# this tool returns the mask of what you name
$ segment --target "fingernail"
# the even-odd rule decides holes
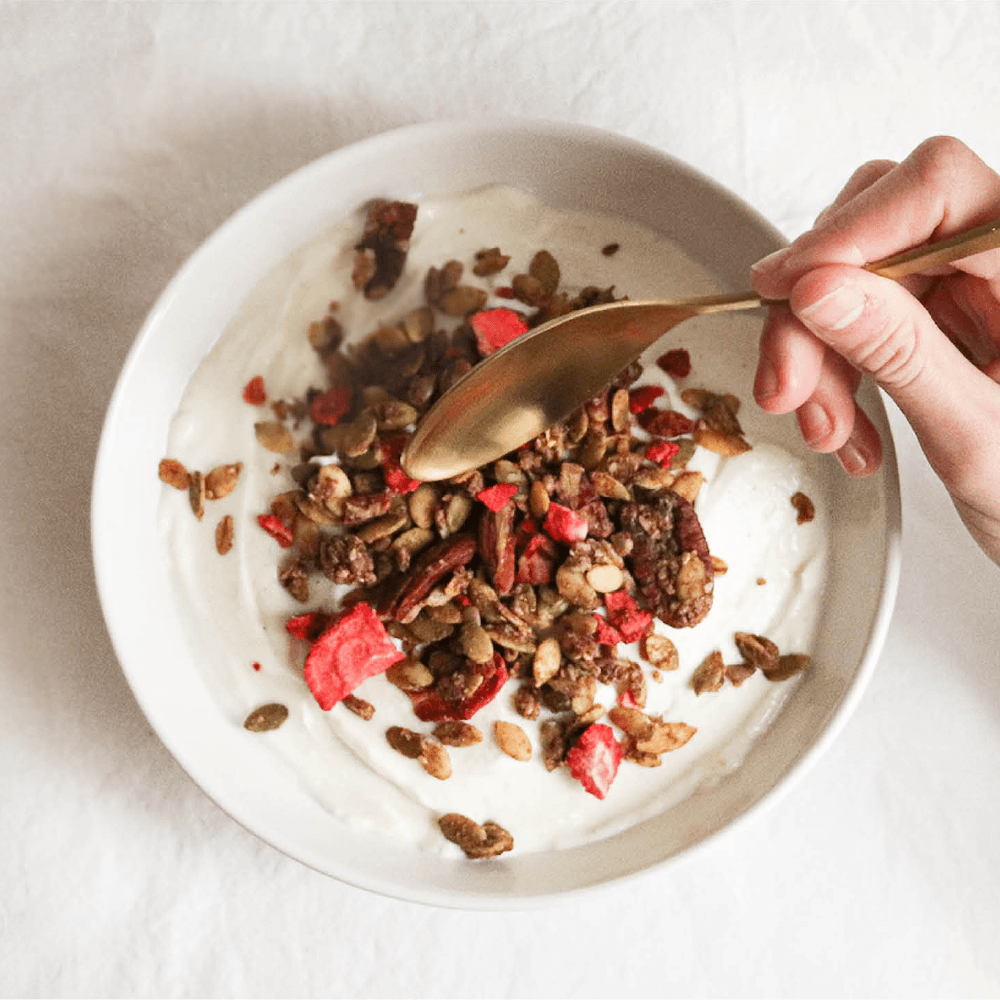
[[[864,475],[868,468],[868,457],[852,440],[848,440],[836,453],[838,459],[842,467],[847,474],[854,476]]]
[[[754,385],[754,394],[757,401],[763,403],[773,398],[778,394],[779,386],[777,371],[771,362],[766,359],[762,359],[759,365]]]
[[[864,310],[867,300],[862,291],[853,283],[846,282],[813,303],[797,310],[799,316],[808,323],[820,328],[835,331],[845,328],[859,318]]]
[[[814,401],[808,401],[799,408],[797,412],[801,433],[808,444],[818,443],[829,434],[832,428],[832,422],[826,410]]]
[[[791,251],[791,247],[784,247],[771,253],[755,263],[751,267],[751,272],[755,274],[762,274],[770,272],[778,268],[788,257]]]

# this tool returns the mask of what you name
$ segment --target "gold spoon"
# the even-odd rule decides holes
[[[423,417],[400,459],[404,470],[414,480],[429,481],[447,479],[489,463],[524,444],[592,398],[655,341],[684,320],[706,313],[750,309],[773,303],[750,291],[677,300],[626,300],[576,311],[543,324],[483,360],[441,397]],[[867,265],[867,270],[894,279],[1000,247],[1000,223],[1000,218],[974,229]]]

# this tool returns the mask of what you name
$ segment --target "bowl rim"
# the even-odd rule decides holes
[[[402,143],[426,141],[445,135],[467,138],[511,129],[541,139],[588,140],[611,144],[618,150],[650,158],[696,182],[771,236],[779,246],[787,241],[765,217],[723,185],[668,153],[628,137],[591,126],[542,119],[500,116],[477,119],[448,119],[402,126],[329,151],[271,184],[230,215],[186,258],[153,304],[127,354],[108,404],[96,454],[91,492],[91,550],[96,583],[107,631],[128,685],[156,735],[194,783],[228,815],[256,837],[295,860],[350,885],[392,898],[448,908],[482,910],[524,909],[563,903],[610,889],[695,856],[700,849],[735,830],[788,793],[841,732],[863,694],[878,661],[890,625],[899,580],[902,546],[902,513],[898,465],[890,428],[885,437],[885,548],[875,610],[860,663],[845,688],[842,698],[810,745],[775,784],[722,826],[673,854],[626,873],[581,884],[555,893],[501,895],[406,889],[374,872],[335,871],[242,819],[238,811],[203,780],[185,748],[155,722],[159,710],[131,663],[131,644],[115,596],[120,583],[108,555],[111,550],[115,515],[109,475],[116,458],[115,426],[120,422],[126,387],[148,344],[191,276],[258,216],[346,156],[371,156]],[[884,409],[881,393],[874,389],[870,396]]]

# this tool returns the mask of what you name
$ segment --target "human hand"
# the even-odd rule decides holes
[[[863,374],[869,374],[894,399],[913,428],[932,467],[946,486],[966,527],[988,555],[1000,565],[1000,251],[990,251],[896,282],[863,270],[865,264],[1000,217],[1000,177],[957,139],[936,138],[925,141],[904,162],[874,161],[858,169],[833,204],[820,215],[813,229],[754,267],[754,285],[762,297],[788,299],[789,306],[772,307],[764,327],[754,391],[758,404],[769,413],[796,412],[804,440],[816,452],[835,452],[846,473],[856,476],[869,475],[879,467],[883,455],[877,431],[853,398]]]

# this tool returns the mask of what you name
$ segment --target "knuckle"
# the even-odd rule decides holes
[[[858,339],[850,360],[863,370],[868,372],[888,391],[904,389],[920,377],[923,365],[922,355],[918,348],[919,334],[916,320],[910,311],[902,312],[890,309],[884,301],[870,301],[865,314],[858,324]]]
[[[944,193],[953,183],[955,178],[963,173],[971,162],[978,159],[968,146],[957,138],[947,135],[938,135],[924,140],[914,151],[908,159],[909,166],[915,173],[920,183],[934,191]]]

